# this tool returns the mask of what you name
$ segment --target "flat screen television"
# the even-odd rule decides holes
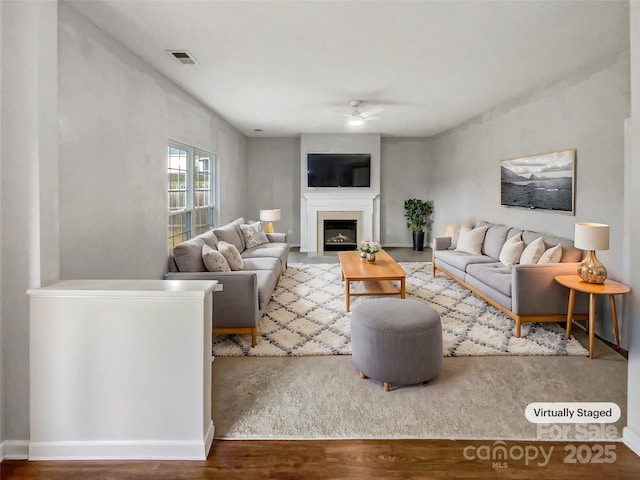
[[[307,165],[308,187],[370,187],[371,158],[371,154],[353,154],[323,153],[309,153],[307,156]]]

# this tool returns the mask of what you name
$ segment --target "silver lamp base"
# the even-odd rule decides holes
[[[595,251],[588,251],[587,257],[582,261],[578,268],[577,273],[584,282],[592,284],[603,284],[607,277],[607,271],[603,264],[597,259]]]

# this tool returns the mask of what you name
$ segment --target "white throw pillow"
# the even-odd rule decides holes
[[[543,238],[539,237],[526,246],[523,251],[521,255],[519,263],[522,264],[536,264],[542,255],[545,251],[545,246]]]
[[[561,260],[563,252],[562,248],[560,244],[559,244],[554,247],[549,248],[544,252],[540,258],[537,263],[540,264],[553,263],[557,263]]]
[[[206,268],[210,272],[227,272],[231,271],[230,265],[222,253],[216,250],[205,244],[202,248],[202,258]]]
[[[519,262],[522,253],[524,248],[524,243],[521,239],[521,233],[508,239],[503,246],[500,253],[499,258],[500,262],[506,266],[511,267]]]
[[[468,227],[462,225],[455,250],[471,254],[480,255],[485,235],[488,227],[486,226],[478,227],[472,230]]]
[[[247,249],[259,246],[270,242],[266,235],[263,231],[262,226],[260,222],[256,222],[249,224],[240,224],[240,228],[245,241],[245,246]]]
[[[219,241],[218,246],[218,250],[223,254],[229,265],[231,269],[235,271],[243,269],[244,265],[243,260],[236,246],[232,244],[223,241]]]

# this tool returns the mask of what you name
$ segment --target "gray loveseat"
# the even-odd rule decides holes
[[[244,219],[240,219],[197,236],[176,246],[171,253],[169,259],[168,272],[164,278],[168,280],[217,280],[222,286],[222,291],[216,292],[213,304],[213,334],[252,334],[252,346],[256,346],[258,326],[261,317],[282,272],[287,266],[289,249],[286,234],[280,233],[266,234],[269,243],[247,249],[240,225],[247,224]],[[240,253],[244,265],[241,270],[222,272],[212,272],[207,270],[202,255],[204,245],[216,250],[220,241],[234,245]]]
[[[435,237],[433,244],[433,276],[439,270],[452,278],[512,318],[516,324],[515,335],[520,338],[522,322],[553,322],[566,321],[568,302],[568,290],[553,279],[558,275],[575,274],[583,251],[573,247],[573,240],[508,226],[482,222],[475,227],[486,227],[481,252],[476,254],[456,250],[452,237]],[[557,263],[535,264],[516,264],[508,267],[498,259],[506,240],[521,233],[525,247],[541,236],[546,250],[560,244],[563,253]],[[574,319],[587,319],[588,300],[585,295],[577,294]]]

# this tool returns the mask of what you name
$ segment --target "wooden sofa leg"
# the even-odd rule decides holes
[[[521,334],[521,321],[518,315],[515,320],[516,326],[516,337],[519,338],[520,338]]]
[[[256,346],[257,342],[257,327],[255,327],[251,329],[252,341],[252,348]]]

